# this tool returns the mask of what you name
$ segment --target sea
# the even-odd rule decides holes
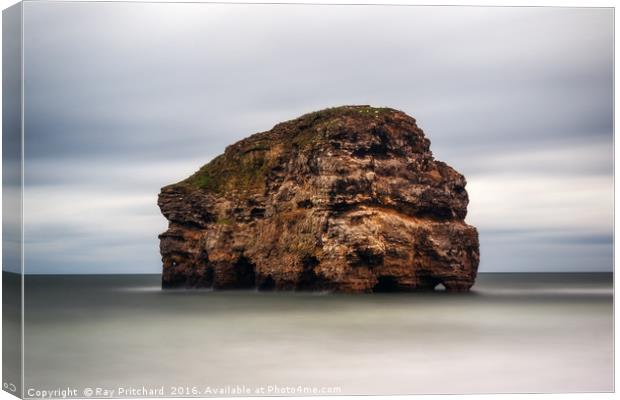
[[[324,293],[190,290],[161,290],[159,275],[67,275],[57,276],[27,275],[24,284],[24,396],[29,397],[90,397],[94,398],[161,397],[351,395],[613,392],[613,274],[599,273],[481,273],[470,293],[427,292],[423,293],[339,294]]]

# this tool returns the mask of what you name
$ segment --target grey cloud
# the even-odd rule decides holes
[[[608,233],[594,232],[579,232],[553,231],[530,229],[487,229],[483,232],[488,241],[499,242],[508,242],[512,243],[519,242],[531,242],[539,244],[543,243],[550,244],[556,243],[563,244],[579,244],[590,245],[594,244],[607,245],[613,244],[613,235]]]
[[[27,102],[33,118],[27,118],[28,131],[39,140],[26,142],[33,157],[49,154],[49,146],[64,155],[107,152],[108,156],[140,149],[143,156],[159,157],[162,148],[177,148],[176,157],[197,153],[196,143],[220,149],[232,139],[270,128],[274,123],[317,108],[345,103],[365,103],[394,106],[417,116],[441,147],[445,135],[457,144],[496,142],[499,131],[503,141],[521,142],[541,138],[589,134],[611,135],[611,34],[610,13],[603,10],[481,10],[422,8],[317,7],[177,5],[169,18],[161,6],[146,4],[92,6],[87,4],[56,5],[34,4],[27,11],[27,17],[37,29],[29,32],[26,44]],[[74,145],[61,147],[63,137]],[[173,24],[184,17],[184,26]],[[112,20],[118,29],[108,29]]]

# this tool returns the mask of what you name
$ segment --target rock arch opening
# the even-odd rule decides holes
[[[255,266],[246,256],[241,256],[237,261],[234,266],[236,273],[236,281],[233,285],[237,288],[243,289],[255,287],[256,277]]]
[[[388,275],[384,276],[379,276],[377,283],[373,287],[373,292],[382,293],[396,292],[400,290],[396,277]]]
[[[266,276],[262,281],[258,283],[258,290],[263,291],[270,291],[275,290],[276,284],[275,280],[270,276]]]

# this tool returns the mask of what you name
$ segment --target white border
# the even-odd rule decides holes
[[[248,0],[242,1],[218,0],[213,3],[247,3],[251,4],[270,3],[315,4],[354,4],[377,5],[415,5],[438,6],[497,6],[536,7],[550,6],[559,7],[616,7],[617,2],[613,0],[593,0],[589,1],[577,0],[522,0],[518,1],[512,0],[499,1],[487,0],[449,0],[445,1],[431,0],[420,1],[408,0],[318,0],[311,1],[297,0]],[[570,394],[506,394],[472,395],[420,395],[398,396],[371,396],[375,398],[385,400],[418,399],[426,399],[443,400],[459,398],[474,399],[501,399],[508,400],[531,399],[561,400],[584,399],[608,399],[617,397],[616,393],[572,393]],[[315,396],[307,398],[314,400],[353,400],[363,398],[367,396]],[[44,2],[124,2],[124,0],[25,0],[25,2],[39,1]],[[23,213],[23,185],[24,167],[23,162],[24,140],[23,135],[24,89],[22,80],[22,211]],[[133,0],[134,2],[169,3],[184,3],[200,1],[175,0]],[[25,389],[24,374],[24,343],[23,339],[24,323],[22,319],[22,384]],[[614,188],[619,169],[615,162],[615,158],[619,153],[614,139]],[[0,0],[0,8],[3,10],[19,2],[18,0]],[[616,40],[616,32],[614,28],[614,78],[618,72],[618,67],[615,61]],[[616,87],[616,80],[614,79],[614,133],[617,111],[615,99]],[[4,391],[0,391],[0,400],[16,399]],[[614,272],[616,269],[616,255],[617,246],[614,229]],[[614,228],[619,222],[617,214],[614,212]],[[22,245],[22,274],[24,270],[24,249]],[[614,296],[614,322],[616,314],[616,296]],[[614,195],[614,211],[619,201]],[[617,382],[618,372],[614,368],[615,382]],[[23,279],[22,281],[22,318],[23,313]],[[297,399],[301,397],[284,397],[280,399]],[[225,397],[229,400],[246,399],[242,398]],[[616,274],[614,274],[614,289],[617,282]],[[22,45],[22,75],[24,53]],[[22,213],[22,243],[24,234]],[[616,359],[618,352],[614,345],[614,353]],[[22,19],[22,43],[23,39],[23,17]],[[617,337],[614,329],[614,344]],[[0,112],[0,125],[3,118]],[[0,73],[1,71],[1,54],[0,56]]]

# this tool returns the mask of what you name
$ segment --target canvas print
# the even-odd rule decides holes
[[[106,2],[23,1],[3,11],[3,390],[21,398],[227,397],[605,392],[614,391],[613,346],[613,12],[612,8]]]

